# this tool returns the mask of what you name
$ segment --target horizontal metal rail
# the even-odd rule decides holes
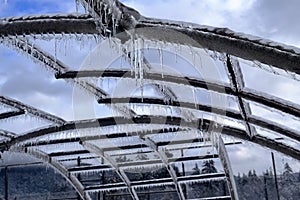
[[[178,182],[181,184],[189,182],[197,181],[201,182],[203,180],[211,179],[211,180],[223,178],[225,179],[225,177],[224,173],[216,173],[214,174],[206,174],[196,175],[190,176],[178,177]],[[149,186],[162,184],[167,185],[172,185],[174,184],[172,178],[165,178],[161,179],[155,179],[151,180],[135,181],[131,182],[132,187],[138,188],[149,187]],[[115,190],[123,189],[125,185],[124,183],[118,183],[114,184],[105,184],[101,185],[87,186],[84,191],[96,191],[94,190],[100,191],[108,189]]]
[[[170,102],[166,102],[160,99],[150,98],[104,98],[106,99],[101,99],[97,101],[100,103],[106,104],[113,103],[111,104],[124,103],[149,104],[162,105],[172,106],[176,107],[192,109],[198,110],[206,112],[210,112],[216,114],[222,114],[228,117],[233,118],[239,120],[243,120],[242,116],[239,113],[219,108],[217,108],[200,104],[196,104],[176,101]],[[272,121],[255,116],[251,115],[247,116],[249,123],[271,130],[278,133],[296,140],[300,142],[300,134],[295,131],[290,129],[286,127],[283,128],[282,125],[280,125]]]
[[[0,115],[0,120],[5,119],[7,119],[13,117],[19,116],[24,114],[26,113],[22,110],[20,111],[13,111],[2,113]]]
[[[60,126],[56,126],[48,128],[37,130],[32,132],[25,135],[19,136],[13,139],[9,143],[1,144],[9,147],[14,144],[16,144],[31,139],[48,134],[61,131],[72,130],[86,128],[112,126],[118,124],[150,124],[157,125],[162,124],[166,125],[175,126],[186,127],[194,129],[199,129],[201,125],[201,127],[204,131],[208,129],[212,123],[217,126],[222,127],[222,133],[228,135],[244,140],[249,141],[265,146],[269,148],[285,154],[294,158],[300,161],[300,151],[292,147],[286,145],[275,140],[265,137],[257,135],[251,138],[243,130],[214,122],[210,120],[204,119],[196,119],[192,121],[187,121],[184,119],[178,117],[166,116],[141,116],[128,119],[122,117],[108,118],[102,118],[98,119],[77,121],[68,123]]]
[[[25,147],[36,146],[50,145],[55,144],[60,144],[74,142],[88,141],[95,140],[109,139],[127,137],[135,136],[140,135],[158,134],[167,133],[171,133],[176,132],[185,131],[188,129],[180,128],[163,128],[165,129],[160,129],[144,130],[140,132],[135,131],[129,132],[125,132],[106,134],[102,134],[104,135],[98,134],[87,136],[83,136],[67,138],[57,139],[50,139],[46,141],[40,140],[42,141],[29,141],[28,143],[24,142],[22,145]]]
[[[208,82],[204,80],[200,80],[188,77],[181,77],[172,75],[164,74],[163,79],[160,73],[144,73],[144,79],[166,82],[176,84],[181,84],[198,88],[201,88],[216,92],[235,96],[239,96],[244,99],[258,103],[281,111],[295,116],[300,118],[300,109],[291,104],[292,103],[284,100],[279,102],[275,100],[270,96],[266,94],[259,93],[254,93],[255,91],[244,90],[240,91],[236,91],[228,85],[223,85],[219,83]],[[134,77],[130,71],[124,70],[102,70],[86,71],[70,71],[63,73],[57,73],[56,78],[70,79],[88,77],[106,77],[125,78],[134,79]]]

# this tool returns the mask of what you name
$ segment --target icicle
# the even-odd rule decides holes
[[[85,39],[84,41],[84,36],[81,32],[80,37],[80,50],[83,50],[84,48]]]
[[[195,53],[192,47],[191,50],[193,62],[193,67],[197,67],[194,65],[196,65],[195,60]]]
[[[107,5],[104,4],[103,8],[104,12],[104,23],[107,24]]]
[[[193,94],[194,103],[196,110],[197,108],[197,100],[196,91],[195,90],[197,89],[193,88],[192,90]]]
[[[138,39],[137,42],[138,58],[137,57],[138,61],[139,70],[140,78],[140,85],[141,91],[142,103],[143,101],[144,85],[143,64],[144,66],[143,59],[143,41],[142,39]]]
[[[178,63],[178,46],[176,46],[175,49],[175,62]]]
[[[159,48],[159,54],[160,60],[161,70],[162,78],[164,78],[163,67],[163,53],[161,48]]]
[[[62,33],[61,34],[62,41],[64,41],[64,56],[66,56],[67,50],[67,38],[66,40],[65,35],[66,34]]]
[[[76,2],[76,13],[77,17],[79,13],[79,4],[80,4],[79,0],[75,0]]]
[[[31,56],[35,55],[34,54],[33,51],[34,53],[34,43],[33,41],[31,48]]]
[[[134,37],[133,40],[133,51],[134,49],[133,55],[134,53],[133,59],[134,65],[135,79],[137,83],[138,73],[139,73],[138,68],[138,57],[137,59],[138,55],[137,54],[138,50],[136,46],[135,39]]]
[[[55,36],[54,38],[54,44],[55,42],[54,47],[54,52],[55,50],[54,54],[54,59],[56,64],[57,60],[57,40]]]

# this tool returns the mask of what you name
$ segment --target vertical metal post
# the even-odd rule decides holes
[[[182,188],[183,192],[185,198],[187,198],[187,186],[184,184],[182,184]],[[185,172],[185,166],[183,161],[182,164],[182,175],[185,176],[186,175]],[[181,157],[185,156],[184,155],[183,149],[181,149]]]
[[[280,198],[278,184],[276,171],[276,167],[275,163],[274,154],[275,153],[271,152],[272,158],[273,167],[275,179],[275,184],[277,195],[277,199],[280,200]]]
[[[101,191],[97,192],[97,200],[101,200],[101,192],[99,192]]]
[[[80,166],[81,165],[81,161],[80,156],[78,156],[77,161],[77,166]],[[77,176],[78,181],[79,180],[80,182],[81,177],[79,173]],[[81,200],[81,198],[79,194],[78,195],[77,199],[80,200]]]
[[[5,172],[4,170],[5,176],[5,200],[8,200],[8,167],[7,166],[4,168]]]
[[[227,189],[226,191],[227,188],[226,181],[223,181],[223,184],[224,196],[227,196]]]
[[[102,171],[102,184],[104,184],[105,178],[105,171]],[[106,199],[105,192],[104,190],[102,193],[101,191],[102,195],[102,200],[105,200]],[[104,159],[105,158],[101,157],[101,164],[104,164]],[[98,199],[100,200],[100,198]]]

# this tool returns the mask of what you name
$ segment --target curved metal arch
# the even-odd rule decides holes
[[[34,131],[25,135],[19,136],[14,138],[10,141],[3,144],[9,147],[15,144],[20,143],[24,141],[48,134],[56,132],[69,130],[76,129],[87,128],[116,125],[116,121],[118,121],[118,124],[162,124],[174,126],[186,127],[194,129],[203,128],[201,129],[207,130],[212,122],[222,128],[222,133],[231,136],[247,141],[249,141],[269,148],[287,155],[292,157],[300,161],[300,151],[284,144],[268,138],[258,135],[251,137],[243,130],[236,128],[217,123],[213,121],[205,119],[199,119],[191,121],[187,121],[184,119],[178,117],[168,116],[140,116],[127,119],[122,117],[108,118],[103,118],[91,120],[86,120],[70,122],[61,126],[55,126],[47,128]]]
[[[245,36],[234,33],[226,29],[209,28],[192,25],[188,25],[177,22],[164,21],[146,18],[134,15],[134,13],[128,11],[125,6],[117,1],[117,4],[108,4],[114,11],[133,16],[135,28],[156,28],[162,31],[163,35],[168,35],[168,30],[175,30],[183,33],[189,36],[206,48],[235,55],[246,59],[255,60],[297,73],[298,75],[300,73],[300,69],[298,68],[300,61],[300,57],[299,53],[285,47],[270,43],[267,43],[258,39],[250,39]],[[16,35],[12,32],[19,32],[16,34],[26,34],[33,29],[33,30],[38,27],[43,30],[36,30],[39,31],[45,31],[55,29],[59,32],[69,29],[72,32],[76,32],[75,28],[64,27],[65,24],[74,24],[70,27],[76,27],[81,26],[82,30],[80,32],[88,33],[88,31],[94,31],[98,32],[96,23],[100,23],[94,20],[91,24],[92,20],[72,20],[72,23],[68,17],[59,20],[63,23],[54,24],[52,20],[47,20],[42,29],[38,25],[41,21],[38,17],[27,23],[28,28],[25,27],[26,23],[23,23],[22,19],[5,22],[0,22],[0,35],[3,37],[1,33],[1,26],[5,27],[4,31],[12,33]],[[226,134],[241,138],[269,147],[276,148],[283,152],[287,153],[299,159],[299,151],[280,143],[260,136],[249,137],[243,130],[236,129],[231,127],[225,126]],[[163,39],[167,39],[158,35],[148,34],[148,32],[138,32],[136,33],[148,38]],[[183,41],[178,41],[177,39],[170,37],[169,40],[173,42],[181,43]],[[137,122],[141,123],[148,122],[146,116],[144,119]],[[14,30],[18,24],[21,30],[22,31]],[[186,125],[195,128],[194,124],[188,123]],[[181,123],[182,119],[177,118],[177,124]],[[269,102],[267,100],[258,98],[259,101]],[[100,0],[105,3],[110,2],[110,0]],[[244,121],[248,120],[246,114],[244,114]],[[59,129],[53,128],[58,132],[61,126],[55,126]],[[21,138],[13,138],[12,141],[16,141]],[[298,108],[292,107],[291,110],[294,110]],[[174,121],[168,121],[173,125]],[[33,135],[28,134],[29,138]],[[282,104],[283,107],[288,105]],[[95,1],[87,1],[91,3]],[[58,25],[60,27],[53,28]],[[280,129],[279,125],[276,129]],[[47,24],[51,26],[46,27]],[[71,123],[67,125],[72,126]],[[25,135],[23,139],[27,137]]]
[[[176,190],[179,198],[180,200],[184,200],[186,199],[184,195],[181,187],[179,183],[178,182],[178,178],[175,171],[173,167],[169,164],[167,156],[164,152],[159,150],[158,147],[155,142],[148,137],[145,138],[141,137],[139,138],[144,141],[155,153],[159,156],[167,170],[171,177],[175,185]]]
[[[219,108],[206,106],[200,104],[196,105],[196,110],[208,111],[212,112],[216,114],[220,114],[240,120],[243,119],[248,121],[254,124],[274,131],[279,132],[284,135],[300,141],[300,135],[291,130],[286,128],[282,128],[278,125],[268,120],[252,116],[243,112],[243,116],[241,119],[241,115],[237,113]],[[225,85],[225,93],[233,95],[240,97],[239,104],[243,101],[243,98],[270,106],[267,104],[271,101],[273,102],[271,106],[286,113],[296,115],[297,117],[300,116],[300,110],[286,104],[262,97],[260,99],[258,96],[254,98],[255,94],[245,95],[242,90],[238,90],[234,91],[229,87]],[[115,104],[120,103],[132,103],[155,104],[173,106],[181,107],[186,108],[195,109],[195,104],[184,102],[173,101],[171,102],[164,102],[163,100],[147,98],[103,98],[98,100],[99,103],[105,103],[103,104],[111,103]],[[109,71],[74,71],[68,72],[64,74],[56,74],[56,78],[64,78],[87,77],[112,77],[133,78],[128,71]],[[145,79],[155,80],[174,83],[187,84],[185,80],[186,78],[177,77],[169,75],[163,75],[166,77],[162,78],[160,74],[152,74],[150,73],[145,75]],[[193,80],[194,86],[218,92],[222,92],[222,86],[214,83],[206,83],[200,80]],[[248,132],[251,128],[249,125]],[[238,88],[237,84],[235,88]]]
[[[18,22],[16,21],[21,21],[17,19],[14,21]],[[37,20],[37,18],[37,17],[33,19],[36,20]],[[66,18],[68,18],[67,16]],[[8,19],[8,21],[9,21],[9,20]],[[12,19],[12,21],[13,21],[13,20]]]
[[[203,104],[197,104],[185,102],[175,101],[170,102],[166,102],[160,99],[150,98],[129,98],[131,99],[125,98],[104,98],[106,99],[101,99],[97,102],[105,104],[110,103],[112,104],[125,103],[146,104],[155,105],[169,106],[178,107],[186,109],[198,110],[200,111],[212,113],[228,117],[232,119],[241,120],[243,120],[243,117],[239,113],[232,111],[205,105]],[[283,128],[278,124],[269,120],[264,119],[264,118],[253,116],[247,116],[248,121],[249,123],[278,133],[296,140],[300,142],[300,134],[298,134],[294,131],[292,130],[287,128]]]
[[[217,141],[215,141],[215,146],[218,151],[219,156],[222,164],[223,166],[224,171],[229,188],[229,191],[233,200],[237,200],[239,199],[237,191],[237,188],[235,183],[234,176],[230,162],[226,148],[223,140],[220,134],[217,139]]]
[[[154,80],[157,81],[168,82],[176,84],[176,83],[195,87],[209,90],[223,94],[233,95],[234,96],[241,96],[241,98],[251,101],[256,102],[269,107],[277,109],[281,111],[295,116],[300,118],[300,109],[295,107],[294,105],[290,105],[290,103],[285,101],[279,102],[275,100],[270,96],[260,94],[256,94],[250,91],[235,91],[228,85],[223,85],[216,83],[212,83],[187,77],[179,77],[177,76],[164,74],[164,78],[162,78],[161,74],[155,73],[149,73],[144,75],[144,79]],[[62,74],[58,73],[56,74],[56,78],[61,79],[59,78],[68,79],[80,78],[89,77],[103,77],[128,78],[132,79],[134,78],[129,71],[125,70],[94,70],[92,71],[70,71]]]
[[[279,60],[283,58],[284,62],[289,62],[286,57],[288,54],[288,58],[297,57],[294,61],[299,62],[300,51],[296,52],[292,49],[270,41],[266,41],[258,37],[250,38],[244,35],[236,33],[226,28],[217,28],[205,26],[200,26],[195,24],[178,22],[169,20],[164,21],[159,19],[147,18],[143,16],[137,11],[123,4],[118,1],[104,0],[97,1],[97,2],[85,0],[80,1],[86,6],[90,6],[88,10],[90,14],[99,16],[103,15],[102,9],[104,4],[107,9],[112,10],[112,14],[121,25],[123,25],[125,30],[129,28],[142,28],[146,27],[157,28],[163,30],[159,33],[166,33],[167,31],[160,28],[171,29],[177,31],[183,32],[192,38],[201,45],[206,45],[209,49],[228,53],[233,55],[238,54],[238,57],[242,57],[246,55],[250,60],[258,60],[262,62],[268,62],[265,64],[273,65],[278,67]],[[171,40],[169,41],[181,43],[184,42],[172,37],[166,37],[156,34],[147,35],[146,35],[156,39]],[[131,17],[131,26],[127,27],[122,24],[122,21],[126,15]],[[266,51],[263,52],[269,56],[264,55],[258,56],[254,53],[257,49]],[[292,69],[300,65],[293,65],[289,66],[280,66]],[[245,49],[246,53],[241,52],[239,49]],[[278,57],[277,54],[279,54],[280,59]],[[118,15],[114,14],[118,12]]]
[[[0,38],[3,37],[20,35],[20,36],[32,34],[73,34],[77,33],[90,34],[97,34],[99,33],[96,28],[96,24],[94,19],[88,15],[80,15],[69,14],[65,15],[35,15],[31,16],[23,17],[0,18]]]
[[[269,44],[265,42],[260,38],[251,39],[241,34],[240,35],[228,29],[223,28],[205,27],[192,24],[185,24],[175,21],[166,21],[149,18],[142,20],[137,23],[135,32],[139,35],[146,38],[154,40],[161,40],[169,42],[195,46],[197,47],[206,48],[215,51],[222,52],[248,60],[257,60],[265,64],[270,65],[299,74],[300,74],[300,68],[296,67],[300,65],[300,54],[292,50],[277,43],[271,42]],[[195,41],[191,44],[186,44],[185,41],[181,41],[169,34],[173,31],[177,31],[188,36]],[[152,34],[154,29],[161,34]]]
[[[135,191],[136,190],[132,187],[131,186],[131,182],[123,170],[119,168],[117,163],[116,163],[111,159],[109,155],[105,155],[103,151],[100,147],[97,146],[92,144],[85,141],[86,142],[82,142],[82,145],[91,152],[95,153],[96,155],[100,156],[104,159],[109,162],[111,166],[115,169],[116,172],[122,180],[123,180],[127,187],[131,195],[131,197],[135,200],[139,200],[139,198]]]
[[[238,34],[228,29],[203,26],[199,26],[194,24],[185,23],[174,21],[166,21],[155,19],[147,18],[140,16],[140,19],[135,24],[131,24],[137,29],[136,33],[150,39],[161,40],[169,40],[169,42],[180,43],[184,42],[172,37],[164,37],[168,34],[168,30],[178,31],[190,37],[203,47],[208,49],[226,53],[249,60],[257,60],[263,63],[296,73],[296,74],[300,74],[300,69],[296,66],[300,66],[300,53],[294,50],[277,43],[271,42],[266,42],[260,38],[251,39],[241,34]],[[79,14],[79,19],[74,19],[75,16],[68,15],[54,21],[53,16],[43,16],[39,21],[37,16],[32,22],[29,17],[23,22],[22,20],[16,21],[11,20],[8,18],[1,19],[2,23],[0,23],[0,36],[4,37],[8,35],[22,35],[28,33],[40,34],[55,33],[85,33],[96,34],[98,33],[95,20],[85,15],[81,17]],[[162,34],[153,34],[145,32],[145,29],[139,32],[139,28],[144,28],[157,29]],[[122,13],[130,15],[130,11],[129,13]]]

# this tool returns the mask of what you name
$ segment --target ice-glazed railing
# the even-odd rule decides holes
[[[0,42],[28,56],[48,69],[59,79],[65,79],[92,95],[99,104],[107,105],[119,114],[111,117],[66,122],[62,119],[16,101],[5,97],[0,97],[0,103],[5,107],[0,114],[0,121],[29,114],[52,123],[50,126],[43,126],[22,134],[0,128],[1,151],[14,151],[28,153],[48,163],[66,177],[83,199],[90,199],[106,191],[120,191],[129,195],[134,199],[139,199],[139,189],[170,185],[180,199],[187,199],[184,189],[186,184],[211,180],[226,179],[230,190],[230,196],[218,197],[222,199],[238,199],[230,165],[225,146],[240,143],[240,141],[249,141],[277,151],[300,161],[300,135],[298,127],[300,114],[300,104],[248,86],[244,71],[246,63],[255,65],[257,70],[269,70],[273,73],[285,76],[299,84],[300,50],[255,37],[233,32],[227,29],[209,27],[180,22],[146,18],[118,1],[110,0],[76,0],[76,7],[81,2],[89,14],[47,15],[16,17],[0,19]],[[75,70],[69,67],[53,55],[43,50],[30,40],[31,36],[39,35],[43,38],[55,38],[59,35],[75,35],[82,34],[94,37],[96,41],[109,40],[109,49],[117,50],[129,67],[109,66],[90,68],[84,65],[81,70]],[[177,174],[173,165],[203,159],[220,159],[224,172],[190,176]],[[141,166],[149,169],[154,166],[167,169],[169,177],[146,180],[130,180],[128,172],[136,170]],[[106,88],[91,79],[111,82],[112,79],[124,81],[123,88],[119,93],[113,94]],[[114,171],[120,180],[109,183],[99,182],[93,176],[104,171]],[[173,65],[181,74],[175,73],[164,67],[167,61],[163,46],[168,50],[173,49],[176,61]],[[180,55],[186,58],[190,57],[192,67],[203,70],[204,77],[194,76],[183,63]],[[221,77],[206,77],[204,71],[210,69],[212,63],[221,71]],[[158,67],[151,64],[151,57],[144,52],[149,47],[157,50],[158,54],[151,54],[159,60]],[[132,156],[151,157],[134,161],[116,160],[116,156]],[[211,154],[198,155],[199,149],[214,147]],[[192,150],[196,150],[193,155],[175,155],[177,151]],[[295,127],[288,127],[278,116],[286,116]],[[146,87],[150,87],[157,93],[156,97],[146,95]],[[125,89],[131,88],[140,90],[139,95],[127,93]],[[206,96],[213,96],[216,100],[209,101]],[[222,104],[219,99],[227,99]],[[173,158],[167,155],[174,152]],[[263,113],[270,118],[259,115]]]

